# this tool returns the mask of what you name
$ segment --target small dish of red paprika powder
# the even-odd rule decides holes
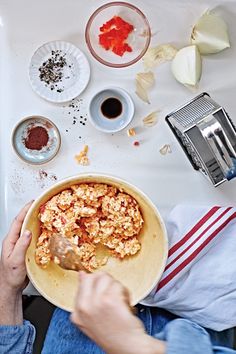
[[[12,144],[15,151],[18,156],[26,162],[32,164],[43,164],[53,159],[57,154],[60,148],[61,143],[61,139],[60,134],[58,129],[52,121],[47,118],[40,116],[30,116],[20,121],[16,126],[13,131],[12,136]]]

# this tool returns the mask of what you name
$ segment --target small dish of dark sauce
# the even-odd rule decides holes
[[[109,119],[114,119],[120,116],[122,112],[123,109],[122,104],[120,100],[114,97],[111,97],[104,100],[101,105],[101,111],[104,117],[108,118]]]

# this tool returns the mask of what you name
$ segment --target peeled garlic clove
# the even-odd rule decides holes
[[[177,52],[176,48],[169,44],[163,44],[158,46],[150,48],[149,48],[143,58],[143,62],[144,66],[146,69],[151,68],[155,66],[157,66],[165,62],[173,59]]]
[[[145,126],[150,127],[151,127],[157,124],[158,119],[157,118],[158,111],[155,111],[151,113],[143,119],[143,122]]]
[[[222,18],[213,13],[208,11],[201,16],[197,23],[194,27],[192,31],[191,38],[191,43],[197,45],[199,50],[201,54],[210,54],[219,52],[226,48],[230,47],[228,32],[226,24]]]
[[[177,81],[185,85],[195,86],[199,81],[201,77],[202,69],[202,63],[200,54],[198,49],[196,45],[185,47],[179,50],[176,55],[172,62],[171,68],[173,74]]]

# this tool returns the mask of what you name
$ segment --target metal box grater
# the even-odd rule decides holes
[[[169,126],[175,135],[194,168],[201,171],[204,175],[210,179],[215,187],[226,181],[236,177],[236,129],[223,107],[213,101],[207,93],[203,93],[173,112],[166,116],[166,120]]]

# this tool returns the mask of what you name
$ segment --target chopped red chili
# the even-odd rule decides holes
[[[132,144],[135,146],[139,146],[140,145],[139,141],[136,141]]]
[[[43,214],[46,208],[45,204],[44,204],[40,206],[39,210],[41,214]]]
[[[132,52],[132,48],[126,41],[129,35],[134,29],[133,25],[125,21],[119,16],[115,16],[100,27],[101,34],[99,34],[99,44],[106,50],[110,50],[116,54],[122,57],[125,52]]]

